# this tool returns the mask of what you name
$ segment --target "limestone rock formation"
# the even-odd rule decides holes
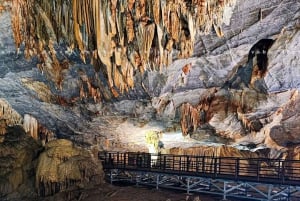
[[[8,127],[3,142],[0,143],[0,199],[23,200],[37,196],[34,188],[34,182],[36,163],[39,154],[42,150],[41,144],[37,143],[34,139],[27,135],[21,126],[15,126],[11,127]]]
[[[58,192],[63,191],[69,190],[73,188],[85,188],[88,186],[95,185],[103,183],[104,176],[101,162],[97,158],[93,158],[90,152],[81,148],[74,146],[72,142],[63,139],[61,140],[55,140],[50,142],[45,146],[45,150],[39,157],[37,165],[36,174],[36,179],[35,183],[37,191],[40,196],[46,196],[53,195]]]

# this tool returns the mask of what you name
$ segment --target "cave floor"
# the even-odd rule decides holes
[[[76,191],[67,193],[65,192],[59,193],[52,197],[48,197],[38,201],[64,201],[68,196],[76,200],[85,201],[142,201],[140,200],[147,201],[216,201],[221,200],[221,197],[217,197],[209,195],[197,194],[187,194],[183,192],[179,191],[174,191],[150,188],[139,186],[131,186],[121,185],[115,186],[108,184],[109,185],[95,187],[82,191]]]

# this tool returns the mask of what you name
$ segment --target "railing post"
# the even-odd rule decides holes
[[[202,156],[202,173],[205,173],[205,156]]]
[[[281,181],[283,185],[285,182],[285,160],[284,160],[282,161],[281,162]]]
[[[148,154],[148,162],[147,163],[148,169],[152,169],[151,160],[151,154]]]
[[[199,166],[198,162],[199,164],[199,160],[197,159],[199,159],[197,155],[196,158],[196,172],[198,172]]]
[[[179,171],[181,171],[181,155],[179,158]]]
[[[228,182],[224,181],[223,188],[223,200],[226,201],[227,199],[226,194],[227,196],[227,183]]]
[[[163,166],[163,170],[167,169],[166,168],[166,156],[164,156]]]
[[[187,156],[186,159],[186,170],[188,173],[189,169],[189,164],[190,166],[189,161],[189,156]]]
[[[159,162],[159,168],[161,171],[162,167],[162,161],[161,154],[158,154]]]
[[[196,171],[198,174],[199,166],[199,158],[200,157],[196,156]]]
[[[217,159],[219,158],[214,158],[214,173],[215,179],[217,176]]]
[[[105,166],[107,166],[108,158],[107,157],[107,153],[105,151],[104,156],[104,162]]]
[[[127,158],[127,153],[124,153],[124,160],[123,167],[125,170],[126,166]]]
[[[261,164],[260,159],[257,159],[257,167],[256,171],[257,181],[261,180],[260,179],[260,166]]]
[[[109,162],[109,166],[112,167],[113,167],[113,160],[110,152],[109,154],[109,160],[108,158]]]
[[[117,167],[119,167],[119,152],[117,152]]]
[[[238,180],[239,173],[240,163],[240,159],[238,158],[236,158],[235,163],[235,179]]]
[[[173,164],[172,171],[176,170],[175,169],[175,156],[173,154],[173,159],[172,162]]]

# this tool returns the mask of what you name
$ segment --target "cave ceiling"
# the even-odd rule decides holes
[[[12,25],[17,49],[24,41],[25,45],[24,53],[27,58],[37,54],[40,61],[39,68],[48,72],[59,87],[61,87],[62,81],[61,71],[68,66],[67,61],[58,58],[55,45],[65,43],[70,52],[77,48],[84,64],[88,60],[92,63],[96,71],[101,71],[107,80],[104,84],[108,86],[114,97],[134,87],[134,75],[137,71],[142,74],[147,70],[161,70],[171,64],[174,59],[187,58],[192,56],[195,44],[196,34],[208,34],[213,30],[219,37],[223,37],[222,26],[223,22],[228,20],[235,5],[235,0],[215,1],[217,0],[199,1],[170,0],[164,1],[153,0],[149,1],[141,0],[137,1],[95,0],[70,0],[66,1],[56,0],[51,1],[45,0],[37,1],[33,0],[27,1],[13,1],[12,12]]]

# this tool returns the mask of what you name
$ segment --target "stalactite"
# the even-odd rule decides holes
[[[49,130],[37,121],[37,119],[33,116],[29,114],[25,114],[23,120],[23,127],[26,133],[36,140],[40,140],[44,145],[48,142],[54,139],[55,139],[55,134],[51,131]]]
[[[25,114],[24,116],[23,125],[25,132],[29,134],[35,139],[38,140],[39,136],[38,135],[38,122],[35,117],[32,116],[28,114]]]
[[[200,121],[200,113],[198,110],[198,108],[194,108],[193,106],[188,103],[186,103],[181,106],[181,127],[183,135],[185,136],[192,132],[196,130]]]
[[[20,125],[22,121],[22,117],[4,100],[0,99],[0,135],[4,135],[8,126]]]
[[[19,47],[24,40],[25,44],[25,53],[27,57],[38,54],[41,61],[40,68],[49,71],[59,88],[63,79],[61,71],[61,62],[55,56],[52,43],[64,40],[71,49],[75,47],[80,50],[80,56],[85,63],[87,56],[97,60],[103,65],[96,65],[95,68],[100,68],[106,74],[109,87],[114,95],[118,97],[118,91],[122,93],[133,87],[133,71],[137,69],[143,72],[149,68],[156,69],[169,65],[172,59],[172,51],[174,47],[179,50],[178,58],[184,58],[192,56],[196,32],[209,33],[213,26],[218,36],[222,36],[221,26],[225,6],[235,6],[235,0],[195,0],[191,1],[183,0],[174,1],[170,0],[161,1],[155,0],[148,1],[142,0],[127,0],[122,1],[110,0],[54,0],[50,2],[46,0],[13,0],[12,21],[16,46]]]

